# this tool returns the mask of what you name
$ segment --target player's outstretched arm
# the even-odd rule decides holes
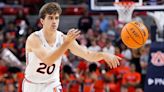
[[[119,60],[121,60],[121,58],[112,54],[107,53],[103,52],[98,52],[90,51],[85,48],[81,46],[75,41],[70,45],[70,47],[69,48],[71,52],[75,55],[80,57],[88,61],[96,61],[105,60],[106,62],[110,67],[111,68],[116,68],[119,64]]]
[[[26,43],[26,49],[27,53],[30,52],[34,52],[37,57],[44,63],[48,65],[52,65],[58,58],[64,54],[64,53],[68,48],[71,43],[79,36],[80,33],[81,32],[76,29],[70,29],[67,34],[63,44],[57,49],[53,52],[43,46],[41,41],[37,35],[35,34],[34,33],[29,36]]]

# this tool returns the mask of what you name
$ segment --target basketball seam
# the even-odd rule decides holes
[[[126,30],[129,35],[132,39],[133,41],[140,45],[143,45],[139,43],[134,39],[133,38],[128,31],[126,27]]]
[[[132,23],[131,24],[136,27],[139,31],[140,35],[141,33],[142,39],[142,43],[144,43],[144,37],[140,31],[140,29],[138,29],[138,27]]]

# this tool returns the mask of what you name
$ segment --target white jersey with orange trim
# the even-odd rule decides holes
[[[63,57],[61,57],[56,61],[55,61],[53,65],[49,66],[44,63],[36,56],[34,52],[27,52],[26,55],[26,64],[27,64],[25,72],[25,79],[33,83],[44,83],[55,82],[55,85],[54,86],[60,85],[59,73],[61,62],[61,58]],[[39,38],[41,40],[42,44],[45,48],[50,49],[50,51],[53,51],[57,49],[63,42],[63,33],[59,31],[57,31],[56,39],[54,44],[53,46],[49,46],[49,45],[45,39],[43,33],[43,29],[39,30],[41,31],[36,31],[35,33]]]

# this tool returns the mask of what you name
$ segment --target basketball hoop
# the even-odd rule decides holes
[[[129,2],[115,2],[114,5],[117,10],[118,14],[118,20],[121,22],[130,22],[132,19],[132,14],[134,10],[136,5],[135,4],[135,3],[131,1]]]

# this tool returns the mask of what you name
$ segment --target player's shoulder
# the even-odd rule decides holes
[[[36,31],[32,33],[28,36],[26,43],[27,46],[28,44],[33,46],[33,45],[41,43],[40,42],[38,33],[40,33],[38,32],[40,31]]]
[[[38,36],[39,31],[36,31],[32,33],[28,36],[27,40],[34,40],[38,39],[39,34]]]

